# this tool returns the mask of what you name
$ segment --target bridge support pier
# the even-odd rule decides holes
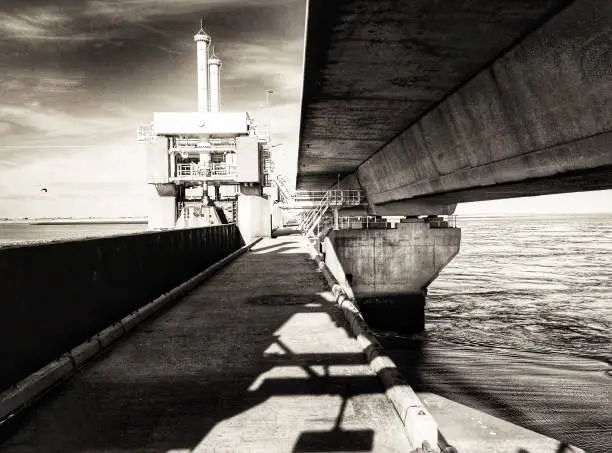
[[[333,229],[334,231],[338,231],[339,229],[339,212],[338,208],[333,208]]]
[[[387,330],[405,333],[416,333],[424,330],[425,300],[428,286],[460,250],[461,229],[451,228],[439,217],[432,216],[425,219],[405,219],[394,228],[380,229],[350,229],[330,232],[328,239],[324,244],[325,262],[340,282],[344,278],[350,284],[356,300],[368,324],[374,329]]]

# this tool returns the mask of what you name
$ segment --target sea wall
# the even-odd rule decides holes
[[[0,355],[2,362],[0,369],[0,391],[4,390],[106,327],[188,279],[240,248],[244,243],[236,224],[209,227],[133,234],[109,237],[0,248]]]

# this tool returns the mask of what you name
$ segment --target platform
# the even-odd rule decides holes
[[[138,328],[3,429],[0,450],[4,452],[185,452],[277,452],[352,451],[407,452],[412,450],[377,378],[366,364],[355,341],[349,337],[342,313],[325,297],[328,287],[297,235],[263,240],[251,251],[227,266],[181,301]]]
[[[0,428],[0,451],[13,453],[152,452],[172,453],[235,452],[413,452],[402,426],[376,375],[367,364],[339,308],[335,304],[326,282],[307,250],[307,239],[296,235],[261,240],[253,249],[228,265],[184,298],[136,328],[27,410],[23,411]],[[432,393],[418,393],[438,423],[443,436],[462,453],[557,452],[559,442]]]

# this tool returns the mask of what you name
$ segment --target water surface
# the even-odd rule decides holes
[[[534,216],[482,218],[459,218],[462,235],[461,251],[429,288],[426,311],[426,340],[415,348],[414,343],[399,336],[380,335],[395,361],[418,389],[433,392],[558,439],[567,441],[590,452],[611,453],[612,447],[612,214],[583,216]]]

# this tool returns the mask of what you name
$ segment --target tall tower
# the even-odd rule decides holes
[[[214,47],[208,63],[209,67],[210,98],[210,112],[220,112],[220,72],[222,64],[220,59],[214,54]]]
[[[208,97],[208,78],[209,46],[211,39],[209,35],[204,32],[202,27],[199,32],[194,37],[194,41],[196,42],[197,50],[197,62],[198,84],[198,112],[209,112]]]

